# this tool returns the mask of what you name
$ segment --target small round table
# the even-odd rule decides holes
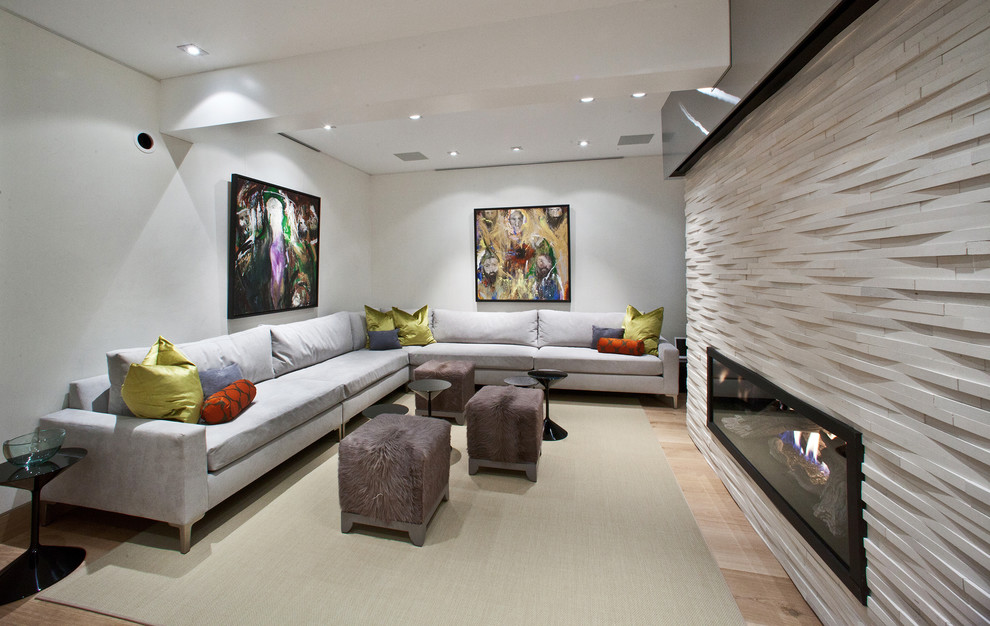
[[[403,405],[397,404],[376,404],[368,407],[362,411],[362,416],[371,419],[383,414],[398,414],[403,415],[409,413],[409,408]]]
[[[85,558],[85,550],[77,547],[41,545],[39,541],[40,511],[40,493],[42,488],[63,471],[86,456],[87,452],[84,448],[63,448],[48,461],[27,467],[19,466],[6,462],[0,465],[0,485],[27,490],[32,492],[31,540],[29,548],[0,572],[0,604],[5,604],[19,600],[47,588],[65,577],[77,568]]]
[[[538,369],[527,372],[528,376],[534,379],[543,385],[545,394],[546,411],[545,415],[543,441],[558,441],[566,437],[568,433],[566,430],[551,420],[549,416],[549,389],[552,384],[567,377],[567,373],[559,370],[545,369]]]
[[[432,418],[432,397],[453,386],[449,381],[438,379],[421,379],[412,381],[408,384],[408,388],[422,397],[426,397],[427,401],[427,416]]]
[[[526,388],[535,386],[541,383],[534,378],[529,376],[512,376],[504,379],[504,381],[507,385]]]

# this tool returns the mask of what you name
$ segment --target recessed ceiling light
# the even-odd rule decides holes
[[[409,116],[409,119],[413,120],[417,120],[421,119],[422,116],[419,114],[413,114]]]
[[[578,143],[579,146],[584,147],[585,147],[589,145],[589,141],[585,140],[580,140]]]
[[[459,155],[459,152],[455,150],[451,150],[453,151],[449,151],[448,154],[453,157],[455,157]]]
[[[325,124],[323,127],[323,129],[328,131],[333,129],[336,127],[330,124]]]
[[[631,93],[631,97],[636,98],[642,98],[648,95],[644,92],[637,92],[632,94]]]
[[[522,147],[520,146],[514,146],[510,149],[514,152],[518,152],[522,151]]]
[[[593,102],[595,98],[593,97],[584,97],[579,100],[583,103],[588,103]]]
[[[205,50],[194,44],[184,44],[182,45],[176,46],[181,50],[192,56],[203,56],[209,54]]]

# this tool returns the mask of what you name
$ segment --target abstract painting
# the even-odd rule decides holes
[[[320,223],[320,198],[290,189],[233,173],[230,191],[230,236],[228,290],[228,319],[318,306],[318,262]]]
[[[569,205],[536,206],[474,209],[476,301],[547,301],[570,302],[570,264]]]

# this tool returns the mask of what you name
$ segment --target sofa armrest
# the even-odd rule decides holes
[[[92,377],[71,382],[69,387],[68,408],[79,409],[98,412],[109,413],[108,406],[110,384],[109,374],[103,374]]]
[[[163,521],[175,525],[192,524],[208,510],[206,439],[205,426],[165,420],[150,420],[75,409],[65,409],[40,418],[42,428],[64,428],[67,433],[64,447],[81,447],[87,450],[87,457],[47,485],[43,493],[44,500],[94,508]]]
[[[658,356],[661,358],[663,366],[663,395],[673,396],[676,408],[677,395],[680,393],[679,386],[679,369],[680,371],[679,352],[675,345],[669,342],[661,336],[658,348]]]

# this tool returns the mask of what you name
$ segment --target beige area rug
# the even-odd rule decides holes
[[[635,398],[558,392],[551,399],[551,415],[570,435],[560,442],[544,442],[538,484],[527,481],[523,473],[483,470],[469,477],[464,426],[453,426],[450,501],[442,503],[428,529],[424,547],[415,548],[404,534],[357,527],[348,535],[340,533],[336,444],[318,444],[222,505],[194,527],[192,551],[179,555],[175,530],[159,523],[40,595],[43,599],[152,624],[187,624],[742,624],[742,617],[691,514],[641,406]],[[411,406],[413,397],[405,395],[399,401]]]

